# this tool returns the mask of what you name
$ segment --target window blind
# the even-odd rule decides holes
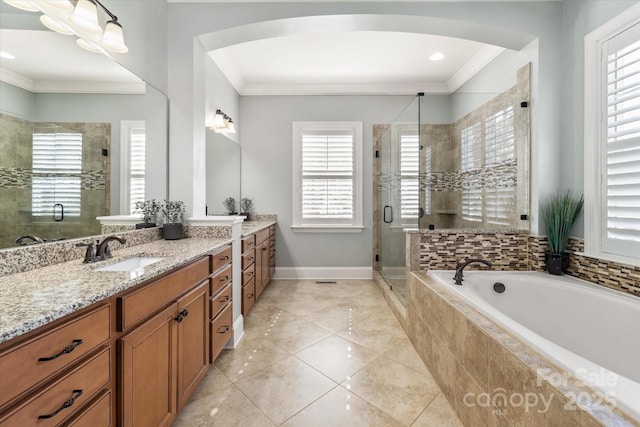
[[[484,162],[488,167],[515,160],[514,110],[512,105],[485,119]],[[485,188],[485,213],[487,222],[497,224],[509,224],[515,204],[515,190],[514,186],[501,187],[499,181],[495,180],[494,185]]]
[[[54,204],[62,204],[64,208],[64,215],[74,217],[80,216],[81,204],[82,141],[82,133],[33,133],[32,162],[32,216],[53,216]]]
[[[130,173],[129,182],[129,214],[137,213],[136,206],[136,202],[144,202],[145,198],[145,178],[146,160],[145,156],[146,144],[146,136],[144,128],[131,128],[129,132],[129,169]]]
[[[461,170],[463,174],[461,198],[461,215],[464,220],[482,222],[482,208],[483,200],[482,189],[475,181],[473,171],[481,166],[482,162],[481,155],[481,149],[482,135],[480,122],[461,130]]]
[[[427,216],[431,214],[431,146],[424,147],[425,155],[425,166],[424,170],[425,184],[425,193],[424,212]]]
[[[400,188],[400,213],[402,219],[416,219],[419,215],[419,179],[420,158],[419,137],[417,128],[409,128],[400,130]]]
[[[605,143],[603,149],[603,212],[602,243],[605,250],[623,255],[640,254],[640,25],[636,25],[619,34],[603,45],[603,54],[606,77],[606,91],[605,95],[606,115]]]
[[[352,219],[354,214],[354,131],[350,129],[304,129],[301,142],[302,160],[302,177],[301,194],[302,204],[301,213],[303,219]]]

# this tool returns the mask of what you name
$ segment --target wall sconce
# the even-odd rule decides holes
[[[235,126],[231,118],[219,109],[216,112],[213,123],[209,128],[217,133],[234,134],[236,133]]]
[[[124,42],[123,30],[116,17],[98,0],[77,0],[74,7],[72,0],[2,0],[7,4],[23,10],[44,13],[40,17],[41,23],[51,30],[62,34],[78,36],[77,44],[84,49],[96,53],[101,53],[109,56],[107,52],[120,53],[127,53],[128,49]],[[98,20],[98,5],[111,18],[106,22],[104,31]]]

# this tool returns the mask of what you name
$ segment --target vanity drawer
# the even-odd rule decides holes
[[[195,285],[208,277],[209,273],[209,259],[205,257],[186,266],[171,274],[127,295],[118,298],[119,318],[118,330],[123,331],[162,308]]]
[[[254,263],[244,270],[242,274],[242,284],[244,285],[248,283],[249,281],[255,277],[255,263]]]
[[[71,415],[94,395],[110,382],[110,348],[105,349],[27,401],[0,422],[0,426],[56,426]],[[40,420],[39,416],[49,416]]]
[[[242,251],[243,253],[251,249],[254,249],[256,245],[255,234],[250,234],[252,235],[247,236],[242,239]]]
[[[232,299],[232,288],[231,283],[228,283],[221,291],[214,295],[210,297],[210,315],[213,319]]]
[[[68,427],[109,427],[113,425],[112,418],[112,394],[110,390],[106,390],[94,403],[88,405],[86,409],[81,412],[77,417],[66,426]]]
[[[0,356],[0,371],[2,378],[0,382],[0,406],[9,401],[51,375],[61,371],[110,338],[110,305],[103,305],[88,313],[69,321],[54,329],[22,344],[11,348]],[[51,360],[38,360],[42,358],[48,358]]]
[[[229,244],[222,249],[211,255],[211,272],[215,272],[222,267],[231,262],[232,258],[232,248]]]
[[[256,232],[256,245],[258,245],[265,241],[269,239],[269,235],[270,233],[269,228],[267,228]]]
[[[213,363],[222,350],[224,346],[229,340],[232,334],[233,330],[232,308],[232,304],[228,304],[226,308],[215,318],[211,322],[211,362]]]
[[[243,317],[247,315],[255,302],[255,278],[252,278],[247,285],[242,287],[242,311]]]
[[[220,291],[225,285],[231,282],[232,278],[232,265],[229,265],[211,278],[211,289],[210,294],[214,295]]]
[[[242,270],[244,270],[249,266],[255,262],[255,251],[254,249],[246,252],[242,255]]]

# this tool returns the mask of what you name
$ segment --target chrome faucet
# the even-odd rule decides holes
[[[456,285],[462,285],[463,279],[463,269],[468,265],[472,263],[477,263],[475,262],[481,263],[491,268],[492,266],[491,262],[481,259],[470,259],[463,262],[458,263],[456,267],[456,271],[453,278]]]
[[[32,243],[44,243],[43,239],[37,236],[31,234],[25,235],[18,237],[14,242],[18,245],[24,245],[28,243],[23,242],[28,239],[32,241]]]
[[[97,245],[95,257],[97,260],[101,260],[113,257],[112,256],[108,244],[111,240],[116,240],[123,245],[127,240],[117,235],[109,235],[100,242]]]

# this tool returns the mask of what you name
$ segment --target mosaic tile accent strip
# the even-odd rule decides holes
[[[87,237],[12,248],[0,250],[0,277],[12,274],[30,271],[39,268],[49,266],[83,258],[85,253],[85,248],[75,246],[81,242],[101,240],[111,233]],[[113,250],[122,247],[130,247],[162,239],[160,228],[152,228],[117,233],[127,241],[122,246],[117,242],[112,242]]]
[[[31,169],[17,168],[0,168],[0,186],[7,188],[31,188],[31,183],[32,173]]]
[[[421,235],[420,242],[420,270],[455,269],[457,264],[460,260],[472,258],[480,258],[488,260],[493,263],[493,268],[497,270],[529,270],[528,243],[528,233],[513,233],[503,232],[481,233],[472,232],[460,233],[443,233],[426,233]],[[469,269],[482,268],[470,264]]]
[[[183,225],[183,233],[185,237],[189,238],[231,238],[232,232],[232,226],[195,226]]]
[[[7,188],[31,189],[32,185],[33,172],[31,169],[15,168],[0,168],[0,186]],[[81,179],[81,190],[105,190],[106,176],[105,171],[101,170],[83,170],[79,175]],[[38,176],[46,177],[65,176],[79,176],[75,174],[38,174]]]

